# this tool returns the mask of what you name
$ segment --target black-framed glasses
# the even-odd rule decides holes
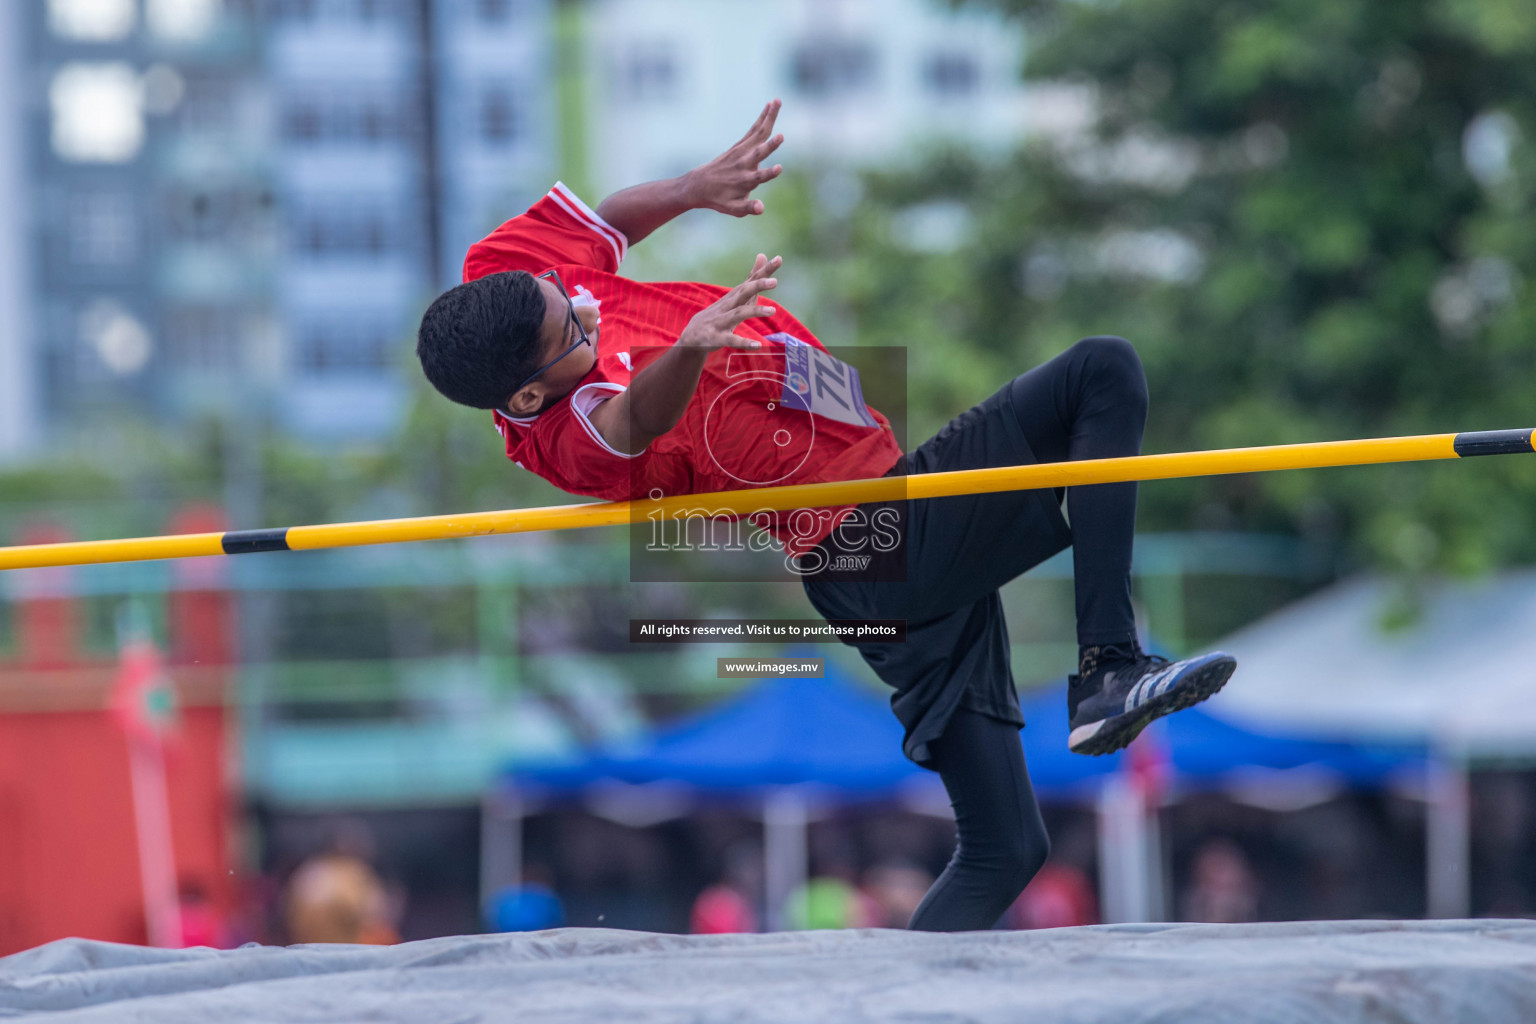
[[[561,279],[556,271],[550,270],[535,276],[539,279],[550,279],[554,281],[567,301],[569,320],[574,323],[579,334],[578,340],[565,349],[557,357],[534,372],[512,389],[511,394],[515,395],[520,390],[563,359],[584,344],[591,344],[590,338],[575,311],[573,302]]]

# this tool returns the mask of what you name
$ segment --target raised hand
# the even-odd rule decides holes
[[[732,289],[718,300],[695,315],[679,337],[677,347],[707,349],[726,347],[752,349],[761,348],[761,341],[735,335],[735,329],[747,319],[774,315],[774,307],[757,303],[757,296],[777,286],[776,278],[771,276],[782,264],[782,258],[777,256],[770,259],[759,253],[751,272],[743,283]]]
[[[772,134],[781,101],[776,99],[768,103],[742,139],[716,158],[687,174],[690,203],[694,208],[707,208],[739,217],[762,214],[764,207],[762,201],[751,197],[752,190],[782,173],[782,163],[761,169],[759,165],[783,143],[783,134]]]

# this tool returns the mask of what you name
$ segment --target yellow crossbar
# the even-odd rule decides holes
[[[737,514],[1007,491],[1253,472],[1436,460],[1498,454],[1533,453],[1532,430],[1524,429],[1323,442],[1028,465],[684,495],[649,500],[597,503],[272,529],[7,547],[0,549],[0,570],[288,550],[303,550],[619,525],[655,518]]]

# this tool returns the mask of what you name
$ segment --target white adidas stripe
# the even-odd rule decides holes
[[[1156,699],[1167,692],[1168,687],[1174,685],[1174,676],[1170,676],[1158,683],[1152,692],[1152,697]],[[1191,672],[1203,659],[1191,659],[1186,662],[1178,662]]]
[[[627,239],[625,235],[604,220],[562,182],[557,182],[547,195],[575,219],[582,223],[605,240],[613,250],[617,262],[621,263],[627,251]]]
[[[616,395],[628,390],[623,386],[613,382],[594,382],[580,387],[571,395],[571,406],[578,422],[598,445],[610,453],[624,459],[633,459],[644,453],[646,449],[635,453],[626,453],[612,447],[601,434],[590,420],[589,413],[598,404],[606,399],[598,396],[597,392],[606,391]]]
[[[1128,693],[1125,704],[1125,711],[1131,711],[1157,696],[1159,692],[1158,687],[1160,683],[1171,682],[1179,670],[1181,663],[1174,663],[1160,671],[1143,676]]]

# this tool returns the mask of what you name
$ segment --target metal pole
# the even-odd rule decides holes
[[[1116,772],[1106,778],[1100,791],[1098,812],[1101,892],[1101,912],[1106,923],[1139,923],[1153,920],[1152,892],[1153,869],[1149,859],[1150,852],[1146,805],[1142,794],[1133,781],[1123,772]]]
[[[656,499],[230,532],[0,548],[0,569],[325,548],[620,525],[652,519],[750,515],[755,512],[1106,483],[1312,468],[1437,460],[1501,454],[1533,453],[1531,429],[1327,442],[1039,464],[663,497]]]
[[[1427,909],[1429,918],[1464,918],[1470,915],[1470,793],[1466,761],[1457,751],[1442,748],[1432,764],[1426,814]]]
[[[482,914],[488,909],[490,899],[496,892],[509,885],[520,885],[522,880],[523,804],[516,792],[494,790],[483,797],[481,807],[480,876],[479,895]]]
[[[792,788],[779,788],[771,792],[765,800],[763,813],[764,835],[766,921],[768,931],[784,931],[788,925],[788,904],[793,895],[804,890],[808,874],[808,811],[803,797]]]
[[[160,739],[130,735],[127,743],[130,766],[130,780],[148,944],[162,948],[177,948],[180,944],[181,932],[175,861],[165,764]]]

